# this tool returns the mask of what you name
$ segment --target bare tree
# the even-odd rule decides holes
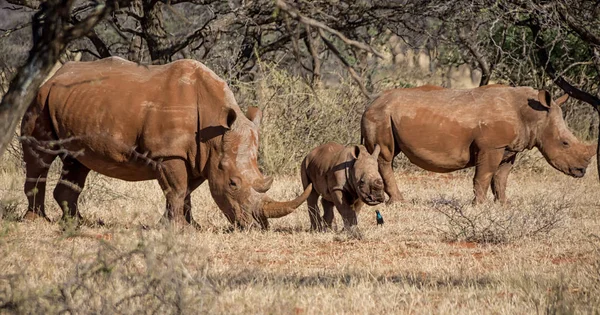
[[[74,25],[70,24],[71,13],[74,0],[47,0],[41,4],[38,12],[33,16],[32,23],[33,45],[26,63],[21,67],[12,81],[7,92],[0,103],[0,155],[4,152],[13,135],[13,131],[29,105],[33,100],[39,87],[69,42],[86,34],[113,8],[115,2],[108,2],[104,4],[96,4],[90,14]],[[26,3],[33,6],[34,4]]]

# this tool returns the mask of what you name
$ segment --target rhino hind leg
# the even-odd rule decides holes
[[[328,229],[331,230],[334,217],[334,203],[326,200],[325,199],[321,199],[321,203],[323,208],[324,215],[323,213],[324,229]]]
[[[24,187],[24,191],[28,200],[28,208],[24,218],[26,220],[34,220],[40,217],[42,217],[48,221],[50,220],[45,211],[45,205],[44,207],[46,189],[47,175],[51,164],[57,156],[55,155],[40,151],[34,149],[27,140],[23,140],[23,154],[26,171],[26,177]]]
[[[63,159],[63,167],[60,176],[60,178],[54,189],[54,198],[62,210],[63,211],[62,220],[64,221],[73,220],[77,223],[81,221],[82,218],[77,205],[77,202],[85,184],[85,180],[90,172],[90,169],[85,166],[75,159],[71,157],[67,157]]]
[[[310,194],[307,200],[308,212],[311,224],[311,231],[321,231],[322,225],[318,203],[319,195],[314,189]]]
[[[510,158],[502,162],[493,177],[491,185],[492,191],[494,195],[495,201],[500,203],[505,204],[507,200],[506,195],[506,188],[508,176],[513,165],[515,160],[516,154]]]
[[[482,150],[477,155],[476,168],[473,183],[475,197],[472,204],[479,204],[484,202],[493,177],[498,170],[503,158],[504,150],[497,149],[495,150]]]

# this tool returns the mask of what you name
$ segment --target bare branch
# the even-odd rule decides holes
[[[320,22],[302,15],[296,10],[288,5],[285,1],[281,0],[276,0],[276,4],[278,8],[285,12],[293,18],[299,22],[320,29],[318,30],[326,31],[334,35],[348,45],[356,48],[371,52],[378,57],[383,59],[384,57],[382,54],[369,45],[350,39],[338,31]]]
[[[466,34],[462,29],[457,33],[461,43],[470,51],[477,61],[480,67],[482,72],[482,76],[480,80],[479,86],[487,85],[491,77],[491,69],[489,64],[486,58],[472,42],[472,41],[468,39]]]
[[[551,62],[547,51],[545,42],[540,34],[540,26],[536,23],[528,23],[528,25],[531,30],[535,40],[538,58],[541,65],[545,71],[553,80],[564,92],[577,99],[592,105],[596,110],[600,112],[600,99],[584,91],[579,89],[572,85],[561,76],[557,72]]]
[[[321,62],[318,55],[318,51],[317,44],[313,38],[311,34],[311,30],[309,26],[305,24],[305,30],[307,35],[305,39],[305,44],[308,48],[311,54],[312,60],[312,66],[313,64],[312,71],[313,74],[312,79],[312,85],[318,84],[320,82],[321,74]]]
[[[597,36],[578,23],[576,21],[568,12],[564,12],[561,10],[558,11],[559,15],[563,21],[567,23],[569,27],[579,35],[583,39],[587,42],[594,44],[592,45],[600,46],[600,37]]]
[[[85,18],[81,22],[71,26],[69,25],[70,13],[74,0],[47,0],[41,4],[41,9],[32,17],[33,45],[26,63],[19,71],[11,83],[8,91],[0,103],[0,156],[2,155],[11,139],[17,124],[34,98],[38,89],[65,48],[68,42],[85,35],[112,9],[114,2],[106,3],[111,5],[98,4],[92,13]]]
[[[361,91],[367,98],[372,99],[377,97],[369,93],[364,84],[361,77],[360,77],[349,63],[341,54],[334,44],[329,41],[325,36],[323,29],[319,29],[319,33],[321,38],[326,45],[341,62],[345,65],[347,70],[350,74],[356,83],[358,84]]]
[[[0,31],[2,31],[5,33],[1,35],[0,34],[0,38],[8,37],[9,36],[16,31],[22,29],[31,25],[31,22],[26,22],[28,23],[25,23],[10,29],[0,29]]]

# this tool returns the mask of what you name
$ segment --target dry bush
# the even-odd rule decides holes
[[[544,196],[537,196],[531,199],[515,200],[508,205],[488,204],[473,206],[461,202],[456,199],[441,196],[431,202],[433,208],[446,217],[446,221],[442,227],[437,227],[442,233],[444,240],[452,242],[460,241],[497,244],[508,243],[527,237],[534,237],[540,235],[546,235],[558,227],[566,218],[572,203],[565,199],[561,200],[553,200]]]
[[[296,174],[303,158],[310,150],[318,145],[332,141],[343,144],[360,143],[360,118],[367,102],[358,89],[353,86],[350,82],[344,81],[337,87],[317,87],[314,91],[299,77],[292,76],[287,73],[272,66],[265,65],[262,78],[256,82],[246,85],[239,85],[242,98],[247,100],[244,105],[251,105],[260,107],[263,111],[263,119],[261,132],[260,159],[263,170],[270,174]]]
[[[308,152],[317,146],[329,142],[337,142],[344,145],[360,143],[360,122],[362,114],[369,101],[360,91],[349,78],[339,76],[339,82],[334,85],[320,84],[312,88],[299,76],[280,69],[271,64],[261,64],[261,78],[252,83],[233,83],[238,92],[236,96],[242,106],[257,106],[263,110],[259,159],[261,167],[267,174],[296,175],[302,160]],[[401,154],[394,165],[411,169],[411,163]],[[398,77],[395,85],[389,80],[381,82],[387,86],[406,86]]]
[[[16,132],[11,142],[7,146],[6,150],[0,158],[0,171],[10,172],[14,172],[23,168],[23,160],[22,149]]]
[[[178,242],[174,234],[163,231],[159,236],[145,236],[140,233],[137,243],[114,245],[111,233],[102,234],[97,243],[97,249],[84,255],[71,254],[69,258],[72,267],[63,280],[42,286],[35,283],[26,269],[21,272],[0,276],[0,310],[18,313],[63,313],[78,314],[153,313],[163,314],[178,313],[207,313],[216,290],[206,277],[206,265],[198,266],[191,273],[183,262],[188,258],[202,253],[188,251]],[[96,236],[71,231],[65,234],[69,239],[86,238],[96,238]]]

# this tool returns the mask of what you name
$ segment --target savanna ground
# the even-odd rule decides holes
[[[599,185],[593,169],[584,179],[577,180],[558,173],[536,157],[527,163],[538,167],[518,170],[509,178],[510,205],[503,208],[491,203],[472,208],[471,171],[442,175],[418,171],[396,172],[407,202],[394,207],[378,206],[364,209],[358,219],[363,238],[357,239],[340,232],[310,233],[306,204],[287,217],[271,220],[271,231],[229,231],[229,225],[214,203],[205,184],[193,194],[194,216],[203,227],[202,231],[188,230],[174,232],[167,229],[142,227],[155,225],[163,212],[164,198],[156,182],[128,183],[92,174],[81,199],[82,215],[91,221],[103,220],[105,226],[62,231],[60,224],[42,222],[16,222],[9,217],[25,210],[25,198],[21,191],[23,176],[18,167],[4,167],[0,174],[0,195],[8,212],[1,223],[0,244],[0,305],[5,313],[57,313],[68,310],[72,313],[267,313],[275,314],[358,313],[596,313],[600,304],[600,222],[597,212],[600,205]],[[276,199],[291,198],[302,190],[297,177],[279,176],[269,194]],[[55,220],[61,214],[51,198],[46,202]],[[376,226],[374,209],[381,210],[386,224]],[[49,187],[57,181],[55,171]]]
[[[102,221],[104,226],[88,225],[76,230],[54,223],[16,221],[27,207],[22,189],[24,176],[16,141],[0,160],[0,203],[5,217],[0,222],[0,313],[206,313],[333,314],[380,313],[493,313],[505,314],[542,313],[597,313],[600,306],[600,192],[594,160],[583,180],[571,178],[551,168],[536,151],[519,158],[509,179],[508,192],[510,204],[503,207],[490,202],[477,207],[471,207],[473,170],[444,174],[428,173],[410,165],[403,157],[398,159],[396,175],[406,202],[393,206],[365,207],[358,217],[362,239],[341,232],[341,221],[336,213],[338,232],[310,233],[306,203],[288,217],[270,220],[271,230],[234,231],[214,203],[205,183],[193,195],[193,214],[204,229],[176,231],[155,227],[164,210],[164,197],[156,181],[129,183],[91,173],[80,199],[81,213],[91,223]],[[358,123],[365,104],[356,91],[344,85],[316,94],[271,70],[270,76],[253,88],[240,87],[236,96],[242,105],[260,105],[265,114],[262,127],[260,160],[264,173],[277,175],[269,196],[278,199],[290,199],[302,192],[297,167],[308,149],[326,141],[358,143]],[[58,220],[61,214],[51,194],[58,177],[59,162],[51,167],[46,204],[52,218]],[[375,209],[381,210],[386,224],[376,226]]]

